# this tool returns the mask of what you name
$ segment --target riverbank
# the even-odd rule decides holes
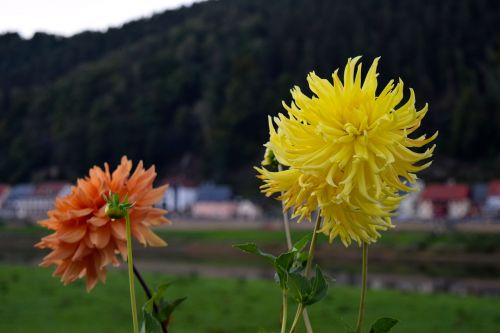
[[[388,231],[377,243],[370,247],[370,275],[369,284],[375,289],[394,289],[424,293],[439,293],[443,292],[466,295],[500,296],[500,234],[451,232],[441,233],[414,231],[401,231],[397,229]],[[135,250],[137,261],[146,271],[185,276],[194,275],[207,277],[269,279],[273,278],[273,272],[258,258],[241,252],[233,248],[233,244],[249,242],[255,242],[268,251],[276,254],[285,250],[284,234],[278,230],[257,229],[203,230],[193,229],[184,230],[163,228],[156,231],[170,244],[165,248],[146,248],[136,245]],[[346,248],[338,242],[328,244],[327,238],[321,235],[319,239],[316,260],[328,273],[336,278],[339,285],[349,286],[358,284],[359,279],[360,251],[356,245]],[[47,231],[39,228],[29,227],[27,228],[5,228],[0,231],[0,263],[37,265],[45,253],[32,247]],[[305,235],[307,231],[294,228],[293,236],[296,240]]]

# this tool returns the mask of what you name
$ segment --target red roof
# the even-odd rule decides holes
[[[494,180],[490,182],[488,186],[488,196],[500,196],[500,180]]]
[[[440,200],[445,201],[457,200],[468,199],[470,190],[468,185],[463,184],[432,184],[427,186],[422,193],[422,198],[427,200],[438,201]]]
[[[0,196],[1,196],[11,188],[8,185],[0,184]]]

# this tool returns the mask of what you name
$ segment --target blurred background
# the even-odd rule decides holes
[[[108,162],[114,167],[122,155],[157,167],[158,185],[169,183],[170,188],[159,206],[167,209],[174,224],[157,231],[170,243],[166,249],[137,249],[138,265],[152,281],[179,280],[173,295],[188,296],[172,323],[173,332],[256,332],[260,327],[271,331],[279,328],[280,292],[272,283],[273,274],[262,263],[231,248],[232,244],[253,241],[276,253],[285,249],[279,202],[261,196],[252,166],[260,164],[268,134],[267,116],[283,112],[281,101],[290,102],[290,88],[297,84],[307,91],[305,77],[312,70],[326,79],[350,57],[362,54],[365,65],[381,55],[379,85],[400,77],[416,92],[418,108],[429,102],[430,110],[423,122],[421,133],[439,132],[433,166],[420,175],[419,192],[408,196],[395,216],[396,229],[386,233],[371,250],[367,322],[385,314],[402,320],[393,332],[493,332],[500,323],[500,2],[493,0],[388,1],[294,0],[239,0],[116,2],[118,1],[6,1],[0,5],[0,332],[72,332],[122,332],[130,328],[125,271],[113,269],[108,282],[87,295],[80,282],[63,288],[48,269],[35,268],[44,253],[31,247],[47,232],[35,225],[53,205],[55,198],[67,194],[71,185],[92,166]],[[346,323],[354,323],[360,275],[360,251],[355,247],[346,249],[336,241],[332,246],[321,237],[317,260],[336,280],[326,301],[310,308],[318,332],[342,331]],[[311,230],[311,224],[293,224],[293,238],[297,239]]]

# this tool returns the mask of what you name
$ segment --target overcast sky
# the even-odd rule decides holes
[[[134,19],[145,17],[164,10],[191,4],[200,0],[0,0],[0,33],[11,31],[19,32],[23,37],[30,38],[37,30],[67,36],[86,30],[104,30],[109,27],[115,27]]]

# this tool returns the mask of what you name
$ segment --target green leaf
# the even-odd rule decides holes
[[[305,277],[298,273],[289,273],[289,287],[291,294],[292,298],[299,303],[303,303],[307,300],[307,296],[309,293],[310,283]]]
[[[157,288],[155,292],[152,297],[155,301],[162,299],[166,291],[174,282],[165,282],[167,283],[160,284]]]
[[[174,300],[175,301],[169,302],[165,300],[162,300],[159,305],[159,316],[161,321],[163,322],[169,320],[170,317],[175,309],[183,302],[188,298],[186,297],[182,297]]]
[[[328,284],[319,266],[320,265],[316,265],[315,270],[315,277],[312,278],[310,282],[310,292],[307,301],[303,304],[308,305],[314,304],[324,298],[327,294],[328,288]]]
[[[390,331],[398,322],[398,320],[391,318],[385,317],[377,320],[372,326],[369,332],[370,333],[386,333]]]
[[[277,273],[280,286],[283,290],[288,288],[288,278],[289,272],[292,267],[294,263],[295,257],[295,249],[290,251],[282,254],[277,257],[274,262],[274,266]]]
[[[143,317],[143,323],[142,330],[146,333],[162,333],[162,323],[168,322],[172,313],[182,302],[186,300],[186,297],[176,299],[170,303],[165,297],[165,293],[169,286],[173,284],[173,282],[162,283],[154,292],[152,296],[142,307]],[[158,310],[158,315],[154,311],[154,306],[156,303]]]
[[[279,266],[283,268],[286,272],[287,271],[292,267],[294,261],[295,255],[295,251],[292,250],[292,251],[284,253],[280,255],[275,259],[274,264],[275,266]]]
[[[293,249],[294,249],[299,252],[301,252],[306,246],[310,240],[312,236],[312,234],[307,234],[307,235],[300,239],[300,240],[293,244]]]
[[[153,314],[145,313],[143,315],[143,325],[141,330],[145,333],[162,333],[162,329],[161,324],[158,320]]]
[[[289,285],[292,296],[296,301],[305,305],[311,305],[319,301],[324,298],[327,294],[328,288],[328,284],[319,266],[316,266],[316,275],[310,279],[306,279],[302,274],[293,272],[289,273]]]
[[[154,307],[154,299],[152,298],[145,302],[142,308],[143,314],[144,312],[149,313],[153,313]]]
[[[233,245],[233,247],[235,247],[245,252],[254,254],[266,259],[267,260],[274,265],[274,263],[276,259],[276,257],[270,254],[262,252],[257,246],[255,243],[247,243],[245,244],[241,244]]]
[[[145,333],[162,333],[162,329],[160,321],[156,318],[153,312],[153,298],[152,298],[146,302],[143,306],[142,310],[143,316],[143,322],[141,331]]]

